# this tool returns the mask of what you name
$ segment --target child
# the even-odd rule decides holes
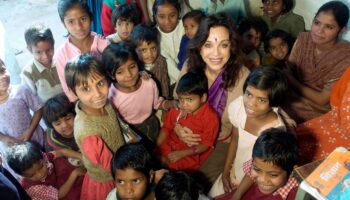
[[[83,163],[86,168],[88,173],[85,175],[80,199],[88,200],[105,199],[107,195],[114,187],[113,178],[110,171],[110,163],[113,153],[125,143],[114,111],[108,100],[109,83],[103,65],[96,58],[89,54],[81,54],[66,65],[65,72],[65,76],[68,87],[79,99],[75,106],[76,115],[74,123],[74,136],[83,158]]]
[[[77,178],[85,174],[85,170],[81,168],[77,168],[71,172],[68,178],[62,186],[58,187],[57,184],[57,176],[55,172],[55,166],[53,163],[54,159],[64,156],[69,156],[81,159],[79,153],[65,149],[63,150],[46,153],[41,152],[40,148],[31,142],[21,142],[23,143],[16,144],[8,149],[7,161],[10,167],[18,174],[22,176],[21,184],[26,191],[33,200],[38,199],[52,199],[52,200],[64,198],[72,188],[73,185]]]
[[[43,135],[43,131],[39,125],[42,114],[42,107],[43,105],[38,96],[32,93],[30,89],[24,85],[10,85],[10,76],[2,60],[0,58],[0,151],[6,158],[6,152],[7,146],[22,141],[32,140],[42,146],[44,140]],[[4,162],[4,167],[8,169],[12,173],[12,170],[9,169],[6,162]],[[30,115],[32,111],[34,115]],[[15,173],[14,176],[17,177]]]
[[[115,188],[110,193],[107,198],[107,200],[122,200],[126,199],[141,200],[154,200],[154,192],[151,190],[155,173],[153,169],[153,164],[151,156],[142,144],[127,144],[118,149],[113,158],[111,165],[111,169],[115,182]]]
[[[264,47],[265,52],[267,53],[264,57],[262,61],[262,65],[267,65],[281,67],[285,66],[285,62],[286,62],[289,56],[289,54],[293,46],[293,40],[291,36],[286,32],[282,30],[278,29],[275,30],[267,34],[265,38]]]
[[[198,187],[194,180],[187,174],[183,172],[179,171],[171,171],[166,173],[165,173],[163,177],[162,177],[156,187],[155,191],[155,195],[156,199],[177,200],[209,200],[209,198],[205,196],[201,193],[200,192]]]
[[[0,189],[1,197],[7,200],[31,200],[31,199],[24,189],[12,174],[6,169],[2,167],[2,156],[0,153]]]
[[[181,39],[184,34],[184,29],[181,20],[179,20],[179,14],[181,10],[178,0],[156,0],[153,5],[153,16],[155,23],[156,21],[156,26],[160,33],[160,53],[167,59],[172,59],[175,63],[175,65],[168,65],[168,69],[170,81],[170,84],[174,84],[177,80],[179,75],[179,71],[177,65],[179,62],[177,58],[179,51]]]
[[[298,189],[298,184],[295,178],[291,176],[294,167],[297,163],[298,159],[298,144],[295,136],[287,132],[274,128],[266,130],[259,136],[254,145],[252,153],[252,159],[243,165],[246,174],[234,194],[233,200],[239,199],[244,200],[255,199],[288,200],[294,200]]]
[[[262,0],[263,6],[264,16],[263,14],[262,19],[266,22],[268,26],[270,31],[277,29],[279,29],[283,30],[292,35],[293,39],[297,37],[299,32],[301,32],[305,31],[305,23],[303,17],[292,12],[292,10],[294,6],[294,0]]]
[[[201,165],[212,151],[213,151],[214,143],[218,133],[219,125],[218,117],[216,113],[209,105],[207,101],[208,87],[208,83],[206,78],[203,74],[188,72],[179,81],[176,91],[180,104],[180,109],[172,109],[168,112],[163,121],[163,125],[157,142],[161,156],[162,162],[166,164],[170,169],[181,170],[191,173],[198,171]],[[200,144],[195,146],[189,146],[179,139],[179,137],[176,133],[176,128],[183,128],[186,127],[196,134],[199,134],[201,138]]]
[[[66,41],[60,46],[55,55],[56,61],[57,72],[64,92],[72,103],[78,99],[71,90],[68,89],[64,74],[64,70],[67,63],[69,61],[76,56],[83,53],[89,53],[99,59],[101,59],[101,55],[103,50],[109,43],[103,39],[95,33],[90,31],[91,22],[92,18],[92,14],[87,6],[86,1],[76,0],[59,0],[58,5],[58,11],[61,21],[68,32],[68,37]]]
[[[145,80],[140,78],[139,71],[139,60],[133,46],[130,43],[120,42],[119,43],[111,44],[104,50],[103,55],[104,66],[108,74],[113,83],[110,88],[110,93],[109,98],[123,120],[132,126],[141,136],[147,136],[151,141],[155,143],[157,139],[160,125],[158,120],[154,114],[153,109],[161,109],[166,110],[174,106],[173,101],[165,100],[161,97],[159,97],[156,83],[151,79]]]
[[[249,18],[245,19],[239,24],[238,31],[240,34],[242,38],[242,49],[245,54],[246,54],[248,59],[253,63],[253,67],[258,67],[261,63],[261,56],[260,56],[258,51],[261,44],[261,42],[265,36],[268,30],[268,28],[266,24],[261,18],[256,17],[254,18]]]
[[[149,26],[140,24],[136,26],[133,30],[131,34],[131,40],[136,47],[136,51],[138,55],[139,60],[143,63],[144,67],[152,76],[155,80],[160,89],[160,95],[166,98],[170,98],[169,85],[168,64],[167,64],[170,60],[159,54],[158,44],[159,40],[158,37],[158,33],[156,29]]]
[[[41,24],[36,24],[26,29],[25,34],[25,39],[29,52],[33,55],[33,59],[23,68],[21,76],[22,82],[26,84],[32,91],[34,93],[38,95],[42,102],[46,102],[50,98],[62,92],[63,92],[58,76],[55,64],[53,61],[54,49],[54,39],[51,30],[45,26]]]
[[[48,128],[46,132],[45,149],[47,152],[56,150],[65,149],[69,149],[78,152],[79,149],[75,141],[73,133],[75,112],[74,107],[75,107],[74,103],[69,102],[68,98],[66,97],[64,93],[62,93],[48,100],[45,104],[43,110],[43,117],[46,123]],[[77,167],[82,166],[80,160],[69,157],[68,158],[62,157],[63,158],[58,158],[53,161],[56,169],[57,181],[57,186],[59,187],[64,184],[65,180],[67,180],[71,173]],[[81,186],[83,182],[83,177],[78,177],[73,186],[71,191],[67,194],[66,199],[79,199],[81,191]]]
[[[194,38],[198,30],[201,21],[205,18],[205,13],[200,10],[192,10],[183,16],[182,20],[185,32],[185,34],[182,38],[180,44],[180,49],[178,55],[179,64],[177,65],[180,72],[184,63],[187,58],[186,53],[186,48],[189,40]]]
[[[103,0],[102,2],[101,17],[101,24],[104,36],[107,36],[112,34],[115,32],[114,25],[111,20],[112,12],[115,8],[120,6],[124,4],[128,4],[131,5],[136,6],[139,13],[141,13],[142,21],[142,23],[146,24],[150,24],[151,22],[149,15],[149,12],[147,8],[147,5],[150,0]]]
[[[220,195],[231,190],[234,185],[238,185],[244,175],[242,168],[244,162],[252,158],[250,153],[257,138],[263,130],[273,127],[278,127],[282,129],[286,129],[284,121],[280,115],[278,110],[278,106],[282,105],[288,88],[286,79],[282,72],[278,68],[270,67],[258,67],[253,70],[247,78],[243,87],[244,95],[237,98],[229,105],[228,111],[230,120],[233,125],[233,130],[224,168],[222,175],[216,181],[211,190],[209,196],[214,197]]]
[[[112,43],[116,43],[122,41],[129,41],[130,39],[130,35],[134,27],[135,26],[140,23],[140,19],[139,14],[136,8],[132,5],[124,4],[114,9],[112,15],[112,23],[114,26],[116,33],[110,35],[106,38]]]

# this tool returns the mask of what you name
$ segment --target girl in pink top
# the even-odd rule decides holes
[[[120,43],[110,44],[103,52],[102,57],[104,62],[104,66],[107,71],[108,76],[112,79],[112,83],[109,96],[111,102],[118,112],[121,118],[129,124],[140,134],[148,137],[151,141],[156,142],[159,131],[159,121],[155,116],[153,110],[156,109],[168,109],[172,107],[174,102],[172,101],[165,100],[158,95],[158,89],[154,79],[140,78],[139,71],[140,62],[133,46],[129,43],[123,42],[118,42]]]
[[[92,14],[89,10],[88,6],[85,1],[75,0],[59,0],[58,5],[58,11],[61,21],[68,32],[68,37],[66,41],[60,46],[55,55],[56,63],[56,67],[61,84],[64,91],[67,96],[71,102],[75,102],[77,99],[76,95],[68,89],[64,75],[64,70],[67,63],[69,61],[76,56],[85,53],[89,53],[101,60],[101,54],[104,49],[109,43],[95,33],[90,31],[91,22],[92,18]]]

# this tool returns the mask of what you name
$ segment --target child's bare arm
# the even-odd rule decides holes
[[[232,130],[231,140],[226,158],[225,164],[224,166],[224,170],[222,175],[222,179],[224,187],[225,192],[228,192],[232,190],[233,186],[233,185],[231,182],[230,173],[233,161],[235,160],[238,143],[238,129],[235,127],[233,127]]]
[[[148,11],[147,4],[147,0],[141,0],[140,3],[141,9],[144,17],[145,23],[146,24],[151,24],[151,22]]]
[[[72,187],[75,181],[79,176],[83,176],[86,172],[87,171],[83,168],[77,168],[73,170],[65,183],[59,188],[58,195],[59,199],[61,199],[65,197],[68,194]]]
[[[26,141],[30,140],[33,134],[39,123],[42,116],[42,108],[38,109],[40,110],[35,111],[33,117],[32,117],[30,125],[28,129],[23,133],[22,134],[18,139],[23,140],[21,141]]]
[[[16,143],[20,142],[20,140],[16,138],[6,135],[0,132],[0,141],[2,141],[9,145],[12,145]]]
[[[231,200],[240,200],[243,196],[249,189],[254,183],[254,180],[252,179],[247,175],[245,175],[242,180],[240,184],[238,186],[236,191]]]
[[[163,131],[165,130],[161,130],[157,140],[157,146],[159,146],[164,142],[168,135],[168,134]]]
[[[55,157],[57,158],[65,156],[66,157],[70,157],[75,158],[81,160],[82,160],[82,156],[81,153],[79,153],[75,151],[68,149],[60,149],[55,151],[56,155]]]
[[[172,108],[174,108],[178,107],[178,101],[176,100],[163,100],[159,107],[159,109],[163,110],[167,110],[166,111]]]

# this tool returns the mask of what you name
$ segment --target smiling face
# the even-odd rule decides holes
[[[158,56],[157,46],[156,42],[149,42],[143,41],[137,46],[136,51],[137,53],[139,58],[143,63],[148,64],[153,64]]]
[[[99,115],[103,113],[104,107],[107,101],[108,96],[109,86],[106,77],[100,75],[95,72],[88,77],[87,82],[75,86],[75,90],[76,94],[80,101],[80,106],[83,111],[92,115]]]
[[[253,160],[252,175],[261,193],[266,194],[271,194],[284,185],[285,185],[288,179],[287,174],[287,172],[278,166],[270,162],[266,162],[260,158],[254,157]]]
[[[0,61],[0,94],[5,93],[6,93],[10,85],[10,75],[6,69],[4,64],[3,66]]]
[[[50,68],[52,63],[52,59],[54,54],[54,48],[53,44],[49,41],[40,41],[35,45],[33,45],[30,47],[30,51],[33,55],[34,59],[38,61],[43,65],[48,68]]]
[[[128,168],[124,169],[116,169],[115,178],[115,183],[117,191],[117,195],[123,200],[142,200],[147,194],[148,185],[151,184],[152,177],[152,173],[150,176],[150,179],[146,179],[148,178],[141,172],[136,171],[132,168]]]
[[[287,57],[289,50],[288,44],[282,38],[278,37],[274,38],[272,38],[268,41],[269,43],[269,51],[272,56],[276,59],[280,61],[285,60]]]
[[[134,23],[129,21],[125,20],[118,19],[116,23],[115,29],[120,38],[124,41],[128,41],[130,38],[130,34],[132,31],[134,27]]]
[[[66,138],[70,138],[74,137],[73,133],[74,129],[74,119],[75,115],[72,113],[68,113],[66,116],[62,117],[57,120],[52,122],[52,126],[56,132],[57,132],[62,136]]]
[[[338,35],[340,34],[341,30],[337,22],[334,17],[334,16],[332,12],[320,12],[314,19],[312,24],[310,34],[311,32],[312,41],[317,45],[328,47],[332,46],[337,40]]]
[[[221,71],[224,67],[225,65],[228,61],[230,57],[231,42],[230,41],[229,33],[226,27],[220,26],[216,26],[218,27],[212,27],[209,31],[209,35],[207,39],[203,45],[200,50],[200,54],[203,60],[208,68],[213,71]]]
[[[178,11],[172,4],[166,3],[167,4],[159,5],[157,9],[157,13],[155,14],[155,18],[158,25],[161,31],[165,33],[169,33],[173,31],[176,27],[178,23],[178,19],[179,15]]]
[[[285,6],[283,2],[283,0],[265,0],[263,3],[263,8],[265,15],[267,15],[272,21],[276,21],[277,19],[282,13],[285,8]]]
[[[265,116],[269,112],[271,111],[271,107],[269,105],[268,91],[255,88],[255,87],[248,85],[244,93],[243,100],[244,105],[247,116],[248,117],[255,118],[259,118]]]
[[[198,30],[199,26],[199,24],[192,18],[188,18],[184,20],[183,24],[185,31],[186,36],[190,39],[193,39],[195,36]]]
[[[72,40],[75,41],[79,41],[85,39],[90,36],[90,28],[91,20],[89,14],[84,11],[79,5],[77,5],[71,8],[65,13],[63,22],[65,27],[69,33]]]
[[[28,169],[22,172],[21,176],[22,176],[27,179],[33,181],[44,181],[47,176],[48,171],[47,168],[46,163],[43,161],[45,160],[41,160],[35,163]]]
[[[118,89],[119,89],[123,91],[134,91],[137,86],[137,84],[139,81],[139,71],[137,63],[132,59],[129,58],[126,62],[117,69],[115,74],[115,78],[117,85]]]

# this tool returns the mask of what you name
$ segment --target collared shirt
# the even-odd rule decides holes
[[[63,92],[58,76],[55,64],[53,62],[50,68],[48,68],[43,65],[39,62],[34,59],[24,67],[22,71],[21,76],[22,82],[26,84],[33,92],[33,93],[37,94],[42,101],[43,102],[45,102],[50,98],[58,94]]]
[[[43,153],[43,159],[48,172],[47,173],[47,177],[43,180],[39,181],[35,181],[35,182],[26,180],[22,180],[22,185],[24,181],[25,182],[29,182],[29,184],[33,185],[28,187],[23,186],[26,188],[26,191],[32,199],[33,200],[58,200],[58,194],[59,192],[57,188],[53,185],[52,184],[55,179],[54,167],[52,163],[55,158],[55,153],[51,152],[47,153]],[[25,185],[28,184],[28,183],[25,183]],[[45,183],[48,182],[50,183]]]

